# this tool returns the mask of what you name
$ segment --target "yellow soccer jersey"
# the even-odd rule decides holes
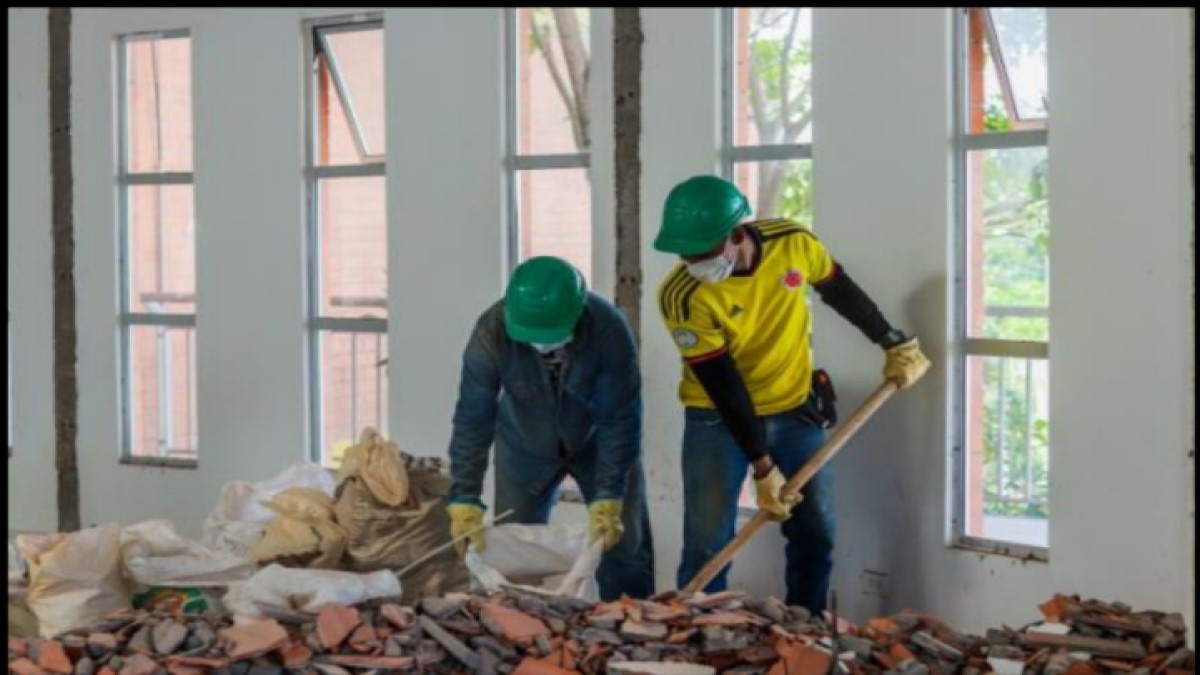
[[[677,265],[661,284],[658,292],[660,309],[668,330],[687,363],[697,363],[728,353],[733,359],[760,416],[778,413],[800,406],[807,397],[811,383],[810,313],[805,298],[804,284],[819,284],[829,280],[835,272],[834,260],[819,240],[802,224],[789,219],[762,220],[748,224],[747,231],[760,245],[759,261],[751,272],[737,272],[719,284],[703,284],[689,275],[683,262]],[[684,406],[710,408],[715,406],[690,368],[684,366],[679,394]]]

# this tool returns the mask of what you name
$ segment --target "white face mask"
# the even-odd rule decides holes
[[[554,343],[529,343],[533,348],[541,354],[547,354],[556,350],[564,347],[571,342],[571,336],[569,336],[561,341]]]
[[[728,257],[723,253],[717,257],[694,263],[687,263],[687,271],[694,278],[702,282],[713,284],[719,284],[728,278],[734,270],[735,264],[732,258]]]

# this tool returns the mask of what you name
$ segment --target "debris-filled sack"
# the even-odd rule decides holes
[[[1186,628],[1179,614],[1134,610],[1122,604],[1058,596],[1041,606],[1048,620],[1019,630],[1001,628],[980,637],[961,634],[933,616],[907,611],[858,626],[827,615],[819,618],[773,599],[755,599],[734,591],[688,597],[666,592],[649,601],[622,600],[595,604],[573,598],[513,590],[498,594],[475,593],[426,598],[413,608],[386,597],[356,606],[329,602],[314,612],[275,608],[266,618],[239,620],[183,614],[119,611],[89,628],[75,630],[51,640],[9,638],[9,672],[91,673],[139,675],[161,672],[182,673],[323,673],[378,672],[507,675],[633,673],[696,675],[718,672],[742,675],[878,675],[975,675],[1023,672],[1027,675],[1097,675],[1104,673],[1179,675],[1195,672],[1195,654],[1183,644]]]
[[[264,607],[288,610],[314,611],[325,604],[334,603],[352,605],[375,599],[401,595],[401,586],[394,574],[386,570],[365,574],[340,571],[285,568],[279,565],[270,565],[257,572],[248,580],[231,584],[223,599],[224,606],[231,614],[253,618],[264,616]]]
[[[400,452],[396,445],[368,427],[363,433],[358,443],[346,450],[337,480],[335,513],[338,524],[346,532],[347,546],[341,569],[363,572],[380,570],[405,571],[402,581],[403,601],[409,602],[450,592],[466,590],[469,580],[466,568],[450,546],[427,558],[429,553],[449,542],[449,523],[443,502],[449,488],[449,479],[440,460],[433,458],[415,458]]]
[[[315,569],[339,569],[346,546],[346,532],[334,520],[334,503],[331,496],[317,489],[305,487],[294,487],[283,490],[265,503],[279,517],[266,525],[261,540],[250,550],[250,557],[262,564],[279,563],[289,567],[307,567]]]
[[[464,559],[477,585],[488,591],[497,591],[512,585],[544,587],[556,594],[592,601],[599,600],[599,590],[594,576],[601,562],[603,550],[600,542],[588,545],[586,525],[540,525],[505,524],[487,528],[485,535],[485,545],[482,554],[470,546]],[[561,577],[552,586],[548,582],[557,577]]]
[[[120,554],[120,525],[106,524],[76,532],[21,535],[17,536],[17,547],[28,566],[29,580],[25,602],[39,621],[39,632],[43,635],[52,635],[79,625],[85,625],[115,609],[127,607],[130,602],[130,593],[122,574]]]
[[[220,586],[247,578],[257,570],[257,565],[252,559],[215,550],[195,541],[184,538],[177,533],[172,523],[164,519],[154,519],[123,528],[120,534],[121,557],[127,579],[140,587],[183,586]]]
[[[277,513],[264,505],[273,497],[291,487],[307,487],[332,495],[335,487],[333,478],[328,470],[317,464],[309,462],[300,462],[290,467],[271,479],[256,483],[244,481],[232,481],[221,487],[216,506],[204,521],[203,543],[215,549],[236,555],[247,556],[262,537],[267,524],[277,519]]]

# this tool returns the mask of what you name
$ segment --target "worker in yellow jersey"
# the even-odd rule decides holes
[[[680,256],[681,261],[662,282],[657,293],[663,319],[685,362],[679,393],[686,411],[682,456],[685,508],[684,545],[677,581],[682,588],[734,535],[738,497],[748,469],[752,469],[758,506],[780,522],[786,541],[787,604],[804,606],[814,613],[824,609],[831,571],[834,534],[831,476],[824,468],[805,487],[798,502],[782,498],[781,487],[822,446],[830,416],[827,375],[814,369],[809,339],[811,318],[804,291],[810,285],[823,300],[884,350],[884,375],[906,389],[925,374],[930,365],[914,338],[894,328],[806,226],[789,219],[746,221],[752,212],[744,195],[733,184],[714,176],[696,176],[675,186],[667,197],[655,249]],[[704,590],[711,592],[725,589],[728,566]]]

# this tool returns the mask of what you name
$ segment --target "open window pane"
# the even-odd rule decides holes
[[[971,8],[967,18],[967,91],[970,101],[968,128],[971,133],[1001,132],[1023,129],[1045,128],[1047,113],[1047,70],[1045,32],[1046,8]]]
[[[811,117],[812,109],[811,83],[812,69],[812,8],[785,7],[734,8],[733,73],[733,141],[736,146],[810,143],[812,139]]]
[[[189,327],[174,327],[135,325],[129,327],[129,362],[126,367],[129,380],[129,454],[133,457],[196,459],[197,442],[196,401],[195,330]]]
[[[193,212],[193,189],[191,185],[135,185],[127,188],[129,231],[128,269],[129,279],[129,308],[133,313],[159,313],[192,314],[196,313],[195,294],[195,236]]]
[[[1047,361],[993,357],[967,357],[968,396],[967,409],[967,492],[966,535],[1039,547],[1048,546],[1049,426],[1049,382]]]
[[[386,152],[384,103],[385,95],[384,76],[383,29],[377,28],[348,30],[344,28],[317,30],[319,49],[316,80],[317,160],[319,165],[348,165],[381,162]]]
[[[812,185],[811,160],[782,161],[736,163],[734,167],[734,182],[746,195],[750,202],[754,219],[784,217],[796,219],[805,223],[812,223]]]
[[[586,152],[589,148],[588,77],[590,59],[589,12],[587,8],[563,8],[538,7],[516,9],[517,32],[516,57],[518,154],[556,154]]]
[[[191,63],[190,37],[150,39],[131,39],[124,42],[126,73],[126,165],[129,172],[190,172],[192,167]]]
[[[577,267],[590,282],[592,247],[591,188],[587,169],[526,170],[518,173],[519,242],[522,260],[541,255],[549,255],[561,257]]]
[[[995,29],[1000,53],[1003,57],[1004,69],[1011,89],[1017,116],[1020,120],[1041,119],[1047,116],[1047,76],[1046,8],[1038,7],[1019,7],[1015,8],[988,8]]]
[[[347,448],[356,441],[365,427],[372,427],[387,435],[387,370],[384,361],[387,356],[387,334],[381,333],[337,332],[323,331],[319,334],[320,396],[322,428],[321,459],[324,465],[336,466]]]
[[[318,185],[319,240],[317,250],[320,257],[320,315],[328,317],[370,317],[383,318],[387,316],[387,249],[385,176],[321,179]]]
[[[968,273],[970,292],[968,303],[970,336],[1002,339],[1044,341],[1048,340],[1049,272],[1049,238],[1047,188],[1047,148],[1031,148],[979,151],[968,154]]]

